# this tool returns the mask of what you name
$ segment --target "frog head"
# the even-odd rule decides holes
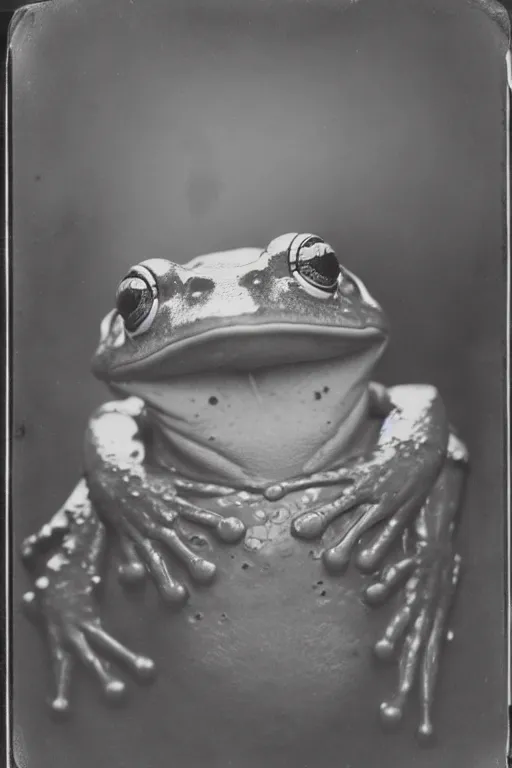
[[[326,466],[348,441],[365,412],[367,383],[387,341],[387,323],[383,312],[359,278],[343,267],[331,246],[315,235],[290,233],[274,239],[266,249],[245,248],[198,257],[182,266],[163,259],[149,259],[130,269],[118,288],[115,308],[102,321],[100,342],[93,361],[93,372],[119,395],[136,395],[145,401],[151,417],[172,450],[174,463],[189,474],[217,480],[273,480]]]

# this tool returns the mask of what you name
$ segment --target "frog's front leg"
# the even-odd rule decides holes
[[[468,457],[465,446],[450,430],[440,396],[432,386],[401,386],[387,390],[379,385],[373,385],[372,392],[375,416],[384,419],[375,446],[367,455],[359,455],[340,468],[269,487],[266,491],[267,497],[276,498],[295,489],[321,485],[340,485],[340,492],[332,500],[299,515],[293,522],[293,532],[297,537],[312,538],[321,537],[342,514],[352,511],[348,526],[333,544],[330,533],[323,554],[324,565],[332,573],[344,571],[363,536],[379,523],[381,528],[371,541],[358,550],[356,562],[362,570],[376,575],[402,534],[408,545],[397,561],[389,564],[366,590],[366,599],[371,605],[386,602],[404,584],[402,601],[393,616],[382,638],[376,643],[375,650],[380,659],[394,657],[400,645],[398,691],[392,700],[381,705],[381,716],[386,723],[393,724],[401,719],[403,707],[420,668],[420,693],[422,713],[419,734],[426,739],[432,734],[431,711],[439,661],[448,613],[459,577],[460,559],[452,549],[457,512],[460,506]]]
[[[120,698],[125,690],[125,683],[111,672],[110,666],[103,656],[110,657],[127,667],[141,680],[152,677],[154,666],[152,660],[129,650],[104,629],[100,620],[95,592],[101,581],[101,569],[105,545],[106,531],[91,502],[85,480],[81,480],[66,502],[49,523],[45,524],[38,534],[28,537],[22,545],[22,556],[29,567],[38,565],[39,555],[53,545],[34,581],[34,589],[23,596],[24,604],[28,612],[41,623],[48,640],[55,683],[55,693],[49,705],[56,714],[65,714],[69,711],[70,689],[75,657],[91,670],[99,681],[107,698],[111,700]]]
[[[356,456],[337,469],[318,473],[296,480],[285,481],[266,489],[265,496],[274,499],[299,488],[340,484],[340,492],[330,501],[298,515],[291,528],[298,538],[312,539],[320,537],[333,522],[348,511],[353,510],[350,525],[339,540],[324,551],[323,558],[326,567],[332,572],[342,572],[348,566],[352,553],[363,535],[379,523],[385,524],[373,542],[358,553],[357,564],[363,571],[374,572],[391,549],[397,539],[421,507],[443,466],[448,444],[449,428],[443,403],[436,389],[426,385],[403,385],[387,390],[379,385],[372,385],[374,416],[383,419],[376,443],[368,453]]]
[[[143,403],[135,397],[123,401],[107,403],[98,410],[89,421],[85,445],[85,473],[91,496],[105,522],[119,534],[125,561],[120,568],[120,575],[127,581],[137,580],[145,571],[150,573],[163,599],[171,605],[181,605],[188,597],[187,587],[173,576],[158,545],[162,544],[187,570],[192,580],[199,585],[209,584],[215,576],[215,564],[196,554],[188,545],[180,524],[184,520],[208,528],[224,543],[238,542],[246,530],[239,518],[225,517],[192,504],[185,498],[187,493],[201,494],[211,496],[231,493],[232,489],[188,480],[148,463],[144,436],[145,416]]]
[[[384,723],[392,725],[401,720],[405,703],[419,674],[419,690],[421,714],[418,736],[426,740],[432,736],[432,706],[442,648],[447,632],[447,620],[458,582],[461,562],[453,546],[458,513],[461,504],[466,474],[467,454],[465,447],[458,438],[451,434],[445,464],[434,486],[421,509],[404,536],[404,557],[385,567],[375,581],[366,588],[366,600],[373,605],[379,605],[389,600],[399,588],[403,586],[402,595],[383,635],[375,646],[375,654],[382,659],[395,659],[398,653],[399,681],[396,694],[390,701],[381,703],[381,715]]]

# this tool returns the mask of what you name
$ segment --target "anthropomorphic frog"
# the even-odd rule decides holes
[[[432,385],[406,385],[386,388],[370,379],[387,342],[387,324],[382,310],[359,279],[340,264],[331,246],[312,234],[288,234],[273,240],[265,250],[248,248],[199,257],[182,266],[163,259],[150,259],[132,268],[118,286],[116,308],[104,318],[92,369],[117,397],[93,413],[86,430],[83,477],[59,512],[22,546],[26,561],[38,563],[37,553],[47,552],[25,602],[42,618],[48,634],[57,689],[51,705],[55,712],[68,711],[70,681],[75,658],[94,671],[108,698],[118,698],[126,688],[107,662],[109,655],[144,679],[155,672],[152,660],[129,650],[103,628],[95,589],[101,580],[106,537],[109,533],[119,542],[122,557],[117,572],[126,583],[150,576],[164,601],[179,610],[193,593],[218,579],[214,554],[225,548],[245,547],[257,559],[263,538],[286,534],[317,547],[323,568],[343,588],[342,575],[352,557],[368,577],[363,598],[373,606],[397,599],[390,623],[374,648],[380,658],[398,657],[399,680],[396,693],[380,707],[383,721],[397,723],[413,685],[418,685],[421,705],[419,735],[432,735],[431,712],[440,657],[460,567],[453,541],[467,467],[467,450],[449,425],[440,395]],[[243,510],[254,499],[271,504],[305,489],[328,489],[328,498],[306,494],[293,517],[280,525],[248,529]],[[190,543],[204,535],[213,542],[211,559]]]

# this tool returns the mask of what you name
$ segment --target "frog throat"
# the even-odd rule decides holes
[[[158,461],[192,478],[241,487],[252,487],[322,470],[335,465],[349,448],[366,418],[368,410],[367,382],[381,349],[375,347],[349,357],[236,372],[227,371],[185,375],[157,381],[133,381],[115,385],[117,391],[143,398],[153,430],[155,449]]]

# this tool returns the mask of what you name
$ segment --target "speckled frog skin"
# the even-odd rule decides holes
[[[25,605],[46,625],[56,686],[51,705],[55,712],[67,713],[73,665],[77,659],[93,671],[108,699],[122,696],[126,685],[112,670],[109,657],[142,680],[154,674],[153,660],[130,650],[103,628],[96,588],[102,580],[106,537],[117,540],[119,578],[128,584],[150,577],[165,603],[178,610],[197,592],[217,581],[215,589],[223,591],[218,564],[225,550],[241,548],[255,560],[277,552],[293,560],[304,546],[343,593],[343,573],[351,563],[367,575],[362,598],[374,606],[393,600],[392,618],[374,646],[376,656],[397,661],[398,689],[379,705],[383,723],[398,723],[413,686],[420,698],[419,736],[431,737],[435,685],[460,568],[453,541],[467,467],[467,449],[449,426],[441,397],[432,385],[404,385],[387,388],[371,380],[372,372],[387,343],[387,323],[382,310],[359,279],[340,264],[332,248],[316,235],[291,233],[274,239],[265,250],[247,248],[199,257],[182,266],[158,258],[133,267],[119,285],[115,309],[104,318],[92,369],[116,397],[91,416],[85,436],[83,477],[58,513],[23,545],[23,558],[37,567],[33,590],[24,596]]]

